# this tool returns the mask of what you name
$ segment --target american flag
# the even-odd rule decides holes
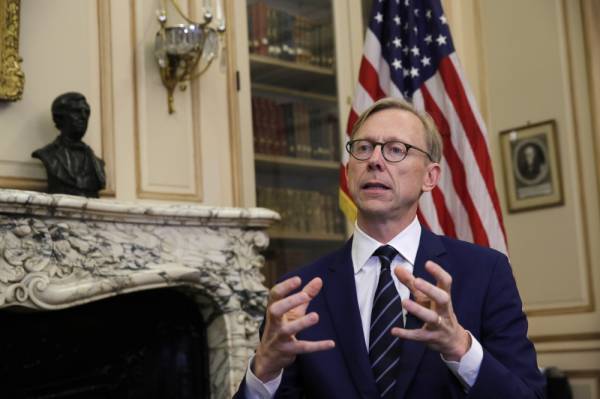
[[[404,98],[431,115],[436,123],[443,139],[442,177],[439,185],[431,192],[423,195],[419,204],[419,221],[433,232],[488,246],[507,254],[505,232],[489,154],[487,133],[473,96],[469,89],[454,48],[446,18],[439,0],[375,0],[366,35],[358,83],[347,127],[348,135],[359,114],[380,98],[388,96]],[[340,173],[340,205],[348,217],[355,218],[356,210],[348,193],[345,173]],[[348,154],[343,153],[342,168],[347,166]]]

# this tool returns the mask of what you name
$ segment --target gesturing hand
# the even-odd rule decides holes
[[[451,276],[436,263],[429,261],[425,265],[426,270],[437,280],[436,287],[422,278],[416,278],[409,272],[402,268],[396,268],[395,273],[399,280],[409,288],[415,300],[407,299],[403,300],[403,305],[406,310],[420,319],[424,322],[423,328],[413,329],[393,328],[391,333],[401,338],[424,342],[431,348],[441,353],[446,360],[459,361],[471,346],[470,334],[459,324],[453,309],[450,293],[452,281]]]
[[[292,295],[288,295],[301,285],[301,278],[293,277],[274,286],[271,290],[269,297],[264,331],[254,359],[253,372],[262,382],[267,382],[277,377],[281,370],[293,362],[297,354],[326,350],[335,347],[334,340],[325,340],[312,342],[297,340],[295,336],[300,331],[317,323],[319,318],[317,313],[313,312],[306,315],[306,310],[310,301],[320,292],[323,284],[321,278],[314,278],[300,291]]]

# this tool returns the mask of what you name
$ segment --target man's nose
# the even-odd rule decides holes
[[[372,169],[376,169],[381,170],[383,169],[384,158],[383,157],[382,151],[382,147],[381,145],[377,145],[373,150],[373,152],[368,160],[368,167]]]

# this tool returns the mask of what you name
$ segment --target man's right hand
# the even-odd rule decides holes
[[[293,277],[274,286],[270,292],[266,316],[265,328],[254,358],[252,370],[255,376],[265,383],[276,378],[282,370],[293,362],[298,354],[332,349],[335,345],[334,340],[325,340],[312,342],[297,340],[295,334],[317,323],[319,318],[318,314],[314,312],[306,314],[307,307],[311,300],[317,296],[323,285],[321,278],[314,278],[300,291],[292,295],[288,295],[301,286],[301,278]]]

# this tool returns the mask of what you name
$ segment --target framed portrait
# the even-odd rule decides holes
[[[563,204],[563,196],[556,130],[556,124],[554,119],[507,130],[500,132],[501,151],[504,165],[503,172],[506,190],[508,211],[511,213],[559,205]]]
[[[20,20],[20,0],[0,0],[0,100],[11,101],[16,101],[21,99],[24,87],[24,74],[21,68],[21,64],[22,60],[18,52]]]

